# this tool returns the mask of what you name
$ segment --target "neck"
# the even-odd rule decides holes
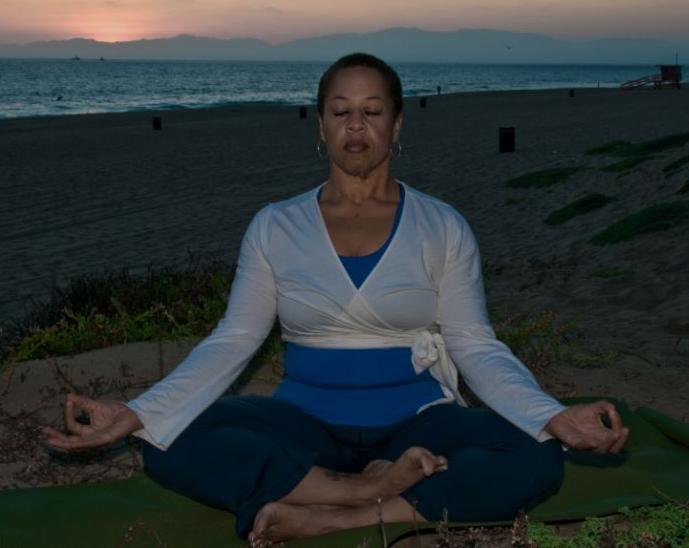
[[[322,200],[333,202],[348,202],[358,206],[370,199],[385,201],[395,201],[399,195],[399,191],[397,183],[389,171],[389,165],[384,165],[385,169],[377,170],[364,177],[349,175],[332,164],[330,174],[322,193]]]

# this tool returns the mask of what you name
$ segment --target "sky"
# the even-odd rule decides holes
[[[484,28],[544,34],[558,38],[587,39],[614,37],[655,38],[686,43],[689,32],[689,0],[377,0],[345,0],[325,1],[303,0],[271,0],[267,2],[247,0],[0,0],[0,43],[27,43],[33,41],[82,37],[111,42],[189,34],[222,38],[255,37],[272,43],[339,32],[368,32],[396,26],[411,26],[431,30],[449,31],[466,28]]]

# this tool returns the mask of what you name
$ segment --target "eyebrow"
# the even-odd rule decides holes
[[[350,97],[342,96],[334,96],[336,97],[332,97],[328,100],[348,100],[349,98]],[[380,96],[369,96],[364,98],[365,100],[369,100],[373,99],[378,100],[384,100],[384,97]]]

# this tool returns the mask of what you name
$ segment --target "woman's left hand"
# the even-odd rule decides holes
[[[623,449],[628,437],[629,429],[625,427],[618,412],[613,404],[605,400],[601,400],[590,404],[583,404],[571,406],[552,417],[545,427],[545,431],[560,440],[566,445],[575,449],[592,451],[602,453],[617,453]],[[603,422],[604,417],[608,419],[609,426]]]

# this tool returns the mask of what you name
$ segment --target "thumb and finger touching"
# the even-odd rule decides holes
[[[65,423],[67,434],[50,427],[41,427],[41,433],[46,444],[55,449],[67,451],[90,449],[108,445],[131,434],[142,426],[137,416],[121,402],[97,400],[74,394],[68,394],[65,406]],[[89,424],[80,424],[75,417],[75,410],[80,410],[89,414]]]

